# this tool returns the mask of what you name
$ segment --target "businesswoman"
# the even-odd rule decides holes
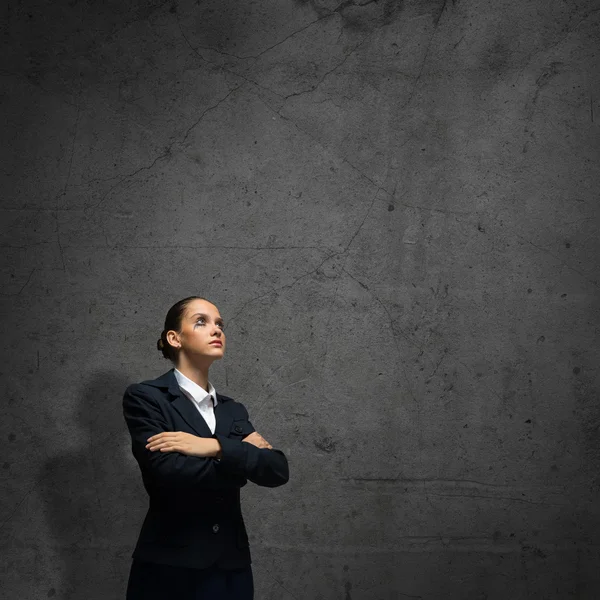
[[[275,487],[285,484],[289,479],[288,462],[283,452],[274,448],[254,429],[244,404],[217,392],[208,378],[210,365],[224,355],[226,343],[223,321],[216,306],[202,297],[192,296],[175,303],[167,313],[158,348],[175,366],[158,378],[128,385],[123,397],[123,414],[132,439],[132,451],[140,467],[143,483],[149,498],[149,507],[134,550],[127,588],[126,600],[254,600],[254,587],[249,544],[240,504],[240,490],[249,480],[260,486]]]

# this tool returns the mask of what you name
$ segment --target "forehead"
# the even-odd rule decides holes
[[[201,313],[209,315],[215,319],[220,318],[220,314],[216,306],[210,302],[198,299],[192,301],[187,305],[185,314],[187,318],[192,318],[195,313]]]

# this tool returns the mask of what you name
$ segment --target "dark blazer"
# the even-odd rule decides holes
[[[123,397],[123,412],[132,440],[132,451],[140,467],[144,486],[149,496],[149,507],[132,557],[143,561],[195,568],[205,568],[214,564],[226,568],[240,568],[251,563],[249,544],[240,504],[240,490],[249,480],[261,486],[276,487],[285,484],[289,479],[288,463],[283,451],[275,449],[261,449],[241,439],[255,431],[244,404],[218,393],[215,409],[216,425],[214,434],[191,401],[181,392],[173,368],[156,379],[128,385]],[[215,437],[222,447],[222,458],[189,456],[176,452],[151,451],[145,448],[148,437],[166,431],[183,431],[202,437]]]

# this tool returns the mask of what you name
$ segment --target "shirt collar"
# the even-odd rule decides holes
[[[198,404],[206,400],[212,399],[212,405],[216,407],[217,401],[217,396],[215,388],[209,380],[208,385],[208,392],[196,383],[183,374],[178,369],[174,368],[174,373],[180,388],[189,394],[194,401]]]

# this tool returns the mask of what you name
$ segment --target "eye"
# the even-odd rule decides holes
[[[205,323],[205,318],[203,317],[199,317],[196,322],[196,325]],[[225,330],[225,326],[223,322],[220,322],[216,324],[222,329],[220,330]]]

